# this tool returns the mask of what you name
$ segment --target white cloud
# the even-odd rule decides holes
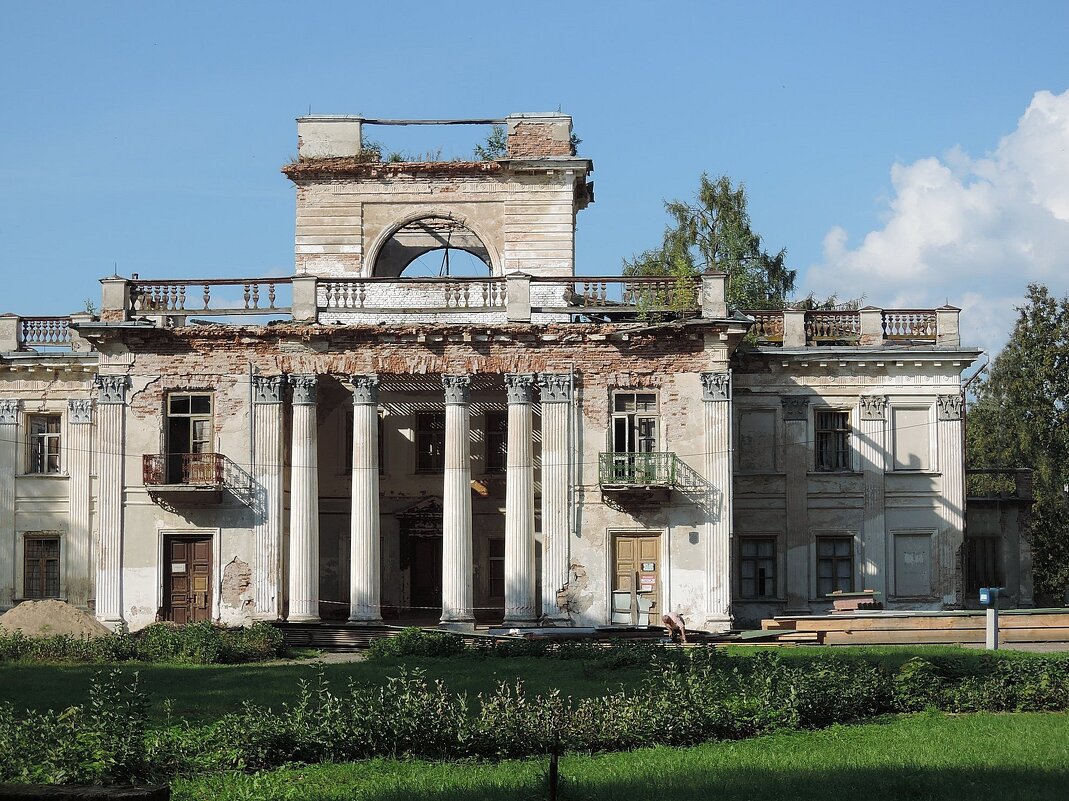
[[[884,307],[932,307],[947,302],[962,307],[963,342],[994,350],[1002,346],[1016,318],[1012,307],[1023,298],[1028,281],[1047,283],[1058,295],[1069,291],[1069,90],[1059,95],[1038,91],[1013,132],[1004,137],[990,154],[974,159],[957,147],[942,158],[928,157],[907,165],[896,164],[890,169],[893,189],[883,228],[869,232],[856,247],[850,247],[848,233],[838,226],[825,234],[823,263],[810,267],[803,277],[804,292],[845,297],[865,295],[867,302]]]

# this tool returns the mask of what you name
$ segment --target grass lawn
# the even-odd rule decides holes
[[[119,666],[125,674],[140,673],[141,685],[151,698],[151,717],[159,722],[164,716],[164,699],[171,699],[172,716],[194,722],[212,721],[228,712],[237,710],[245,700],[274,708],[297,697],[299,680],[314,680],[320,668],[335,691],[343,691],[350,679],[356,682],[383,682],[387,676],[398,674],[399,666],[424,669],[430,678],[443,680],[451,690],[473,694],[493,688],[501,681],[523,680],[530,693],[545,693],[557,687],[565,695],[587,697],[639,683],[645,671],[636,667],[614,669],[586,664],[582,661],[533,658],[432,658],[408,657],[395,661],[346,663],[321,665],[314,662],[213,666],[172,666],[130,663]],[[85,702],[92,675],[111,666],[75,665],[37,665],[9,663],[0,664],[0,702],[11,702],[17,709],[60,709]]]
[[[789,732],[743,741],[711,744],[687,749],[654,748],[626,753],[563,757],[561,799],[688,801],[707,798],[723,801],[754,799],[824,800],[833,798],[884,801],[951,799],[998,801],[1065,799],[1069,782],[1069,714],[981,714],[956,716],[928,713],[811,732]],[[521,801],[545,797],[546,760],[527,760],[488,764],[446,764],[417,761],[376,761],[281,770],[254,776],[232,775],[177,781],[173,786],[174,801],[245,801],[294,798],[304,801],[399,801],[416,798],[432,801]]]
[[[565,695],[587,697],[638,685],[647,673],[642,667],[615,667],[588,660],[527,657],[489,657],[477,655],[447,658],[409,657],[393,660],[320,665],[315,662],[212,666],[182,666],[128,663],[120,666],[125,674],[140,671],[142,687],[151,697],[151,717],[158,722],[164,718],[164,699],[170,699],[172,716],[194,722],[206,722],[239,708],[246,699],[260,705],[277,707],[295,697],[300,679],[313,680],[320,668],[335,691],[342,691],[350,679],[356,682],[383,682],[387,676],[396,675],[400,666],[424,669],[431,679],[442,679],[451,690],[473,694],[493,688],[498,682],[522,679],[532,695],[558,689]],[[111,666],[0,663],[0,702],[10,702],[18,709],[60,709],[85,702],[92,675]],[[771,649],[788,661],[808,661],[819,657],[880,663],[893,670],[913,656],[949,659],[969,673],[988,659],[984,651],[948,646],[824,648],[808,647]],[[738,647],[721,649],[731,657],[744,659],[768,648]],[[1048,658],[1069,658],[1069,654],[1048,655]],[[1005,651],[1002,655],[1012,659],[1015,652]]]

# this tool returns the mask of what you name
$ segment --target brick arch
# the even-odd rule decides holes
[[[449,209],[430,207],[408,213],[384,228],[375,238],[368,247],[365,260],[365,275],[372,277],[376,276],[376,265],[386,245],[399,231],[412,223],[427,219],[448,219],[466,228],[480,243],[485,250],[490,263],[490,275],[502,275],[501,258],[491,239],[481,230],[481,226],[472,222],[471,218]]]

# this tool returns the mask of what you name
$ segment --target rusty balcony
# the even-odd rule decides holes
[[[143,455],[143,483],[150,494],[168,496],[171,504],[180,506],[182,500],[197,504],[220,502],[224,484],[225,458],[221,453],[165,453]]]

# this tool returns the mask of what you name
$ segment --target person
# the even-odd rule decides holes
[[[687,644],[685,624],[685,620],[677,612],[668,612],[662,616],[662,620],[667,629],[673,643]]]

